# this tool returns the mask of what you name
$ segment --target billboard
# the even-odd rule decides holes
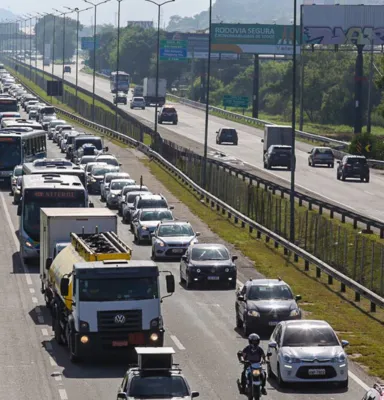
[[[93,50],[94,48],[94,37],[82,37],[81,40],[81,49],[84,50]],[[96,49],[98,49],[100,47],[99,38],[100,37],[96,36]]]
[[[362,6],[358,5],[338,5],[334,6],[330,5],[318,6],[302,5],[302,22],[303,44],[340,45],[384,45],[384,6],[376,5],[366,5]]]
[[[256,54],[289,55],[293,53],[293,25],[282,25],[244,24],[212,24],[211,36],[212,52],[219,53]],[[296,27],[296,32],[297,36],[296,47],[297,54],[300,54],[299,38],[300,27]]]
[[[153,21],[128,21],[127,24],[127,26],[138,26],[144,29],[149,29],[154,27]]]
[[[208,34],[196,33],[169,32],[168,32],[166,32],[166,40],[181,40],[187,42],[187,59],[208,59],[208,52],[209,38]],[[223,59],[236,59],[238,58],[236,54],[211,54],[211,59],[218,59],[219,57]]]

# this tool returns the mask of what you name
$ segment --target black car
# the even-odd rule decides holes
[[[227,127],[224,127],[219,129],[216,133],[216,144],[228,143],[232,143],[234,145],[238,145],[238,135],[236,129]]]
[[[344,181],[348,178],[359,178],[363,182],[364,180],[369,183],[370,179],[370,172],[366,157],[365,156],[345,155],[342,160],[337,162],[338,163],[337,172],[337,179]]]
[[[71,67],[67,65],[68,66],[64,66],[64,73],[71,73]]]
[[[178,121],[178,115],[176,109],[172,106],[163,106],[161,110],[159,111],[158,116],[158,123],[161,124],[164,122],[171,122],[174,124],[172,125],[177,125]]]
[[[281,321],[302,319],[302,313],[297,303],[301,298],[301,296],[294,296],[290,287],[283,281],[279,279],[255,279],[247,281],[245,285],[236,292],[235,313],[236,311],[236,324],[237,328],[242,329],[245,336],[253,332],[259,332],[265,330],[273,329]]]
[[[285,167],[290,171],[291,167],[292,147],[285,145],[271,145],[268,149],[264,156],[264,168],[269,169],[273,167]]]
[[[181,259],[180,266],[180,281],[185,282],[185,286],[188,290],[195,284],[218,282],[225,283],[232,289],[236,288],[237,270],[235,263],[237,256],[231,256],[228,250],[224,245],[218,244],[195,244],[190,246]]]
[[[369,389],[362,399],[363,400],[380,400],[384,398],[384,385],[382,384],[374,384],[373,388]]]

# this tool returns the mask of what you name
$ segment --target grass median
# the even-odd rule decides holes
[[[340,293],[337,288],[337,283],[328,286],[326,277],[316,278],[316,272],[312,267],[308,272],[304,272],[304,266],[302,262],[294,263],[291,257],[284,256],[283,252],[262,240],[258,240],[255,234],[250,234],[247,230],[232,222],[200,201],[200,197],[190,190],[179,180],[170,174],[157,163],[146,160],[142,160],[156,179],[165,185],[170,192],[189,208],[191,212],[207,224],[210,229],[224,240],[234,245],[237,250],[254,262],[255,268],[266,277],[273,278],[280,277],[292,286],[296,294],[300,294],[304,297],[301,305],[305,313],[306,318],[325,320],[331,324],[341,338],[349,341],[351,345],[347,349],[351,359],[358,363],[370,374],[384,379],[384,349],[382,345],[384,338],[384,310],[379,309],[376,313],[368,313],[369,305],[364,299],[359,303],[354,303],[354,294],[349,291],[345,293]]]

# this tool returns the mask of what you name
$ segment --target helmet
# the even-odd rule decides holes
[[[254,333],[253,333],[249,335],[248,340],[250,345],[258,346],[260,343],[260,339],[259,335],[258,335]]]

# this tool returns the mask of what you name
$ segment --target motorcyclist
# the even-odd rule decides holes
[[[259,346],[260,342],[260,338],[258,334],[251,333],[248,338],[249,345],[244,348],[241,355],[244,361],[247,361],[251,363],[261,363],[262,361],[266,362],[266,357],[263,349]],[[246,383],[246,370],[248,366],[247,364],[244,364],[244,368],[241,377],[241,383],[242,393],[245,393]],[[266,375],[263,370],[262,377],[261,388],[261,392],[263,395],[267,395],[267,392],[265,388],[266,382]]]

